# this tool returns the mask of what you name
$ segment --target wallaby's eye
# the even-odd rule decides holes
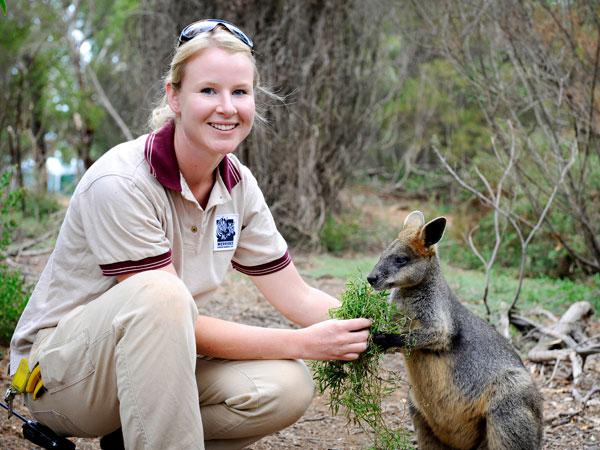
[[[405,256],[396,256],[394,259],[394,263],[399,267],[401,267],[405,265],[409,262],[409,258]]]

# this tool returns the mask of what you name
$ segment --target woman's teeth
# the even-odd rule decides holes
[[[228,131],[234,129],[236,126],[236,124],[222,124],[210,123],[210,126],[221,131]]]

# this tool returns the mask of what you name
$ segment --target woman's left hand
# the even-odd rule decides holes
[[[300,340],[301,358],[305,359],[320,360],[342,360],[349,361],[357,359],[362,352],[366,350],[368,342],[369,333],[368,329],[371,324],[370,319],[360,318],[346,320],[332,319],[321,322],[296,331],[300,336]]]

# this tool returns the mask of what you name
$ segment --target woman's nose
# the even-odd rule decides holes
[[[230,94],[223,94],[220,98],[219,104],[217,106],[217,112],[225,116],[231,116],[237,113],[237,111],[233,103],[232,98]]]

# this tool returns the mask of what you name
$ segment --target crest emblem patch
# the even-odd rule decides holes
[[[239,214],[225,214],[215,216],[214,237],[214,245],[213,250],[215,251],[230,250],[235,249],[237,241],[238,220]]]

